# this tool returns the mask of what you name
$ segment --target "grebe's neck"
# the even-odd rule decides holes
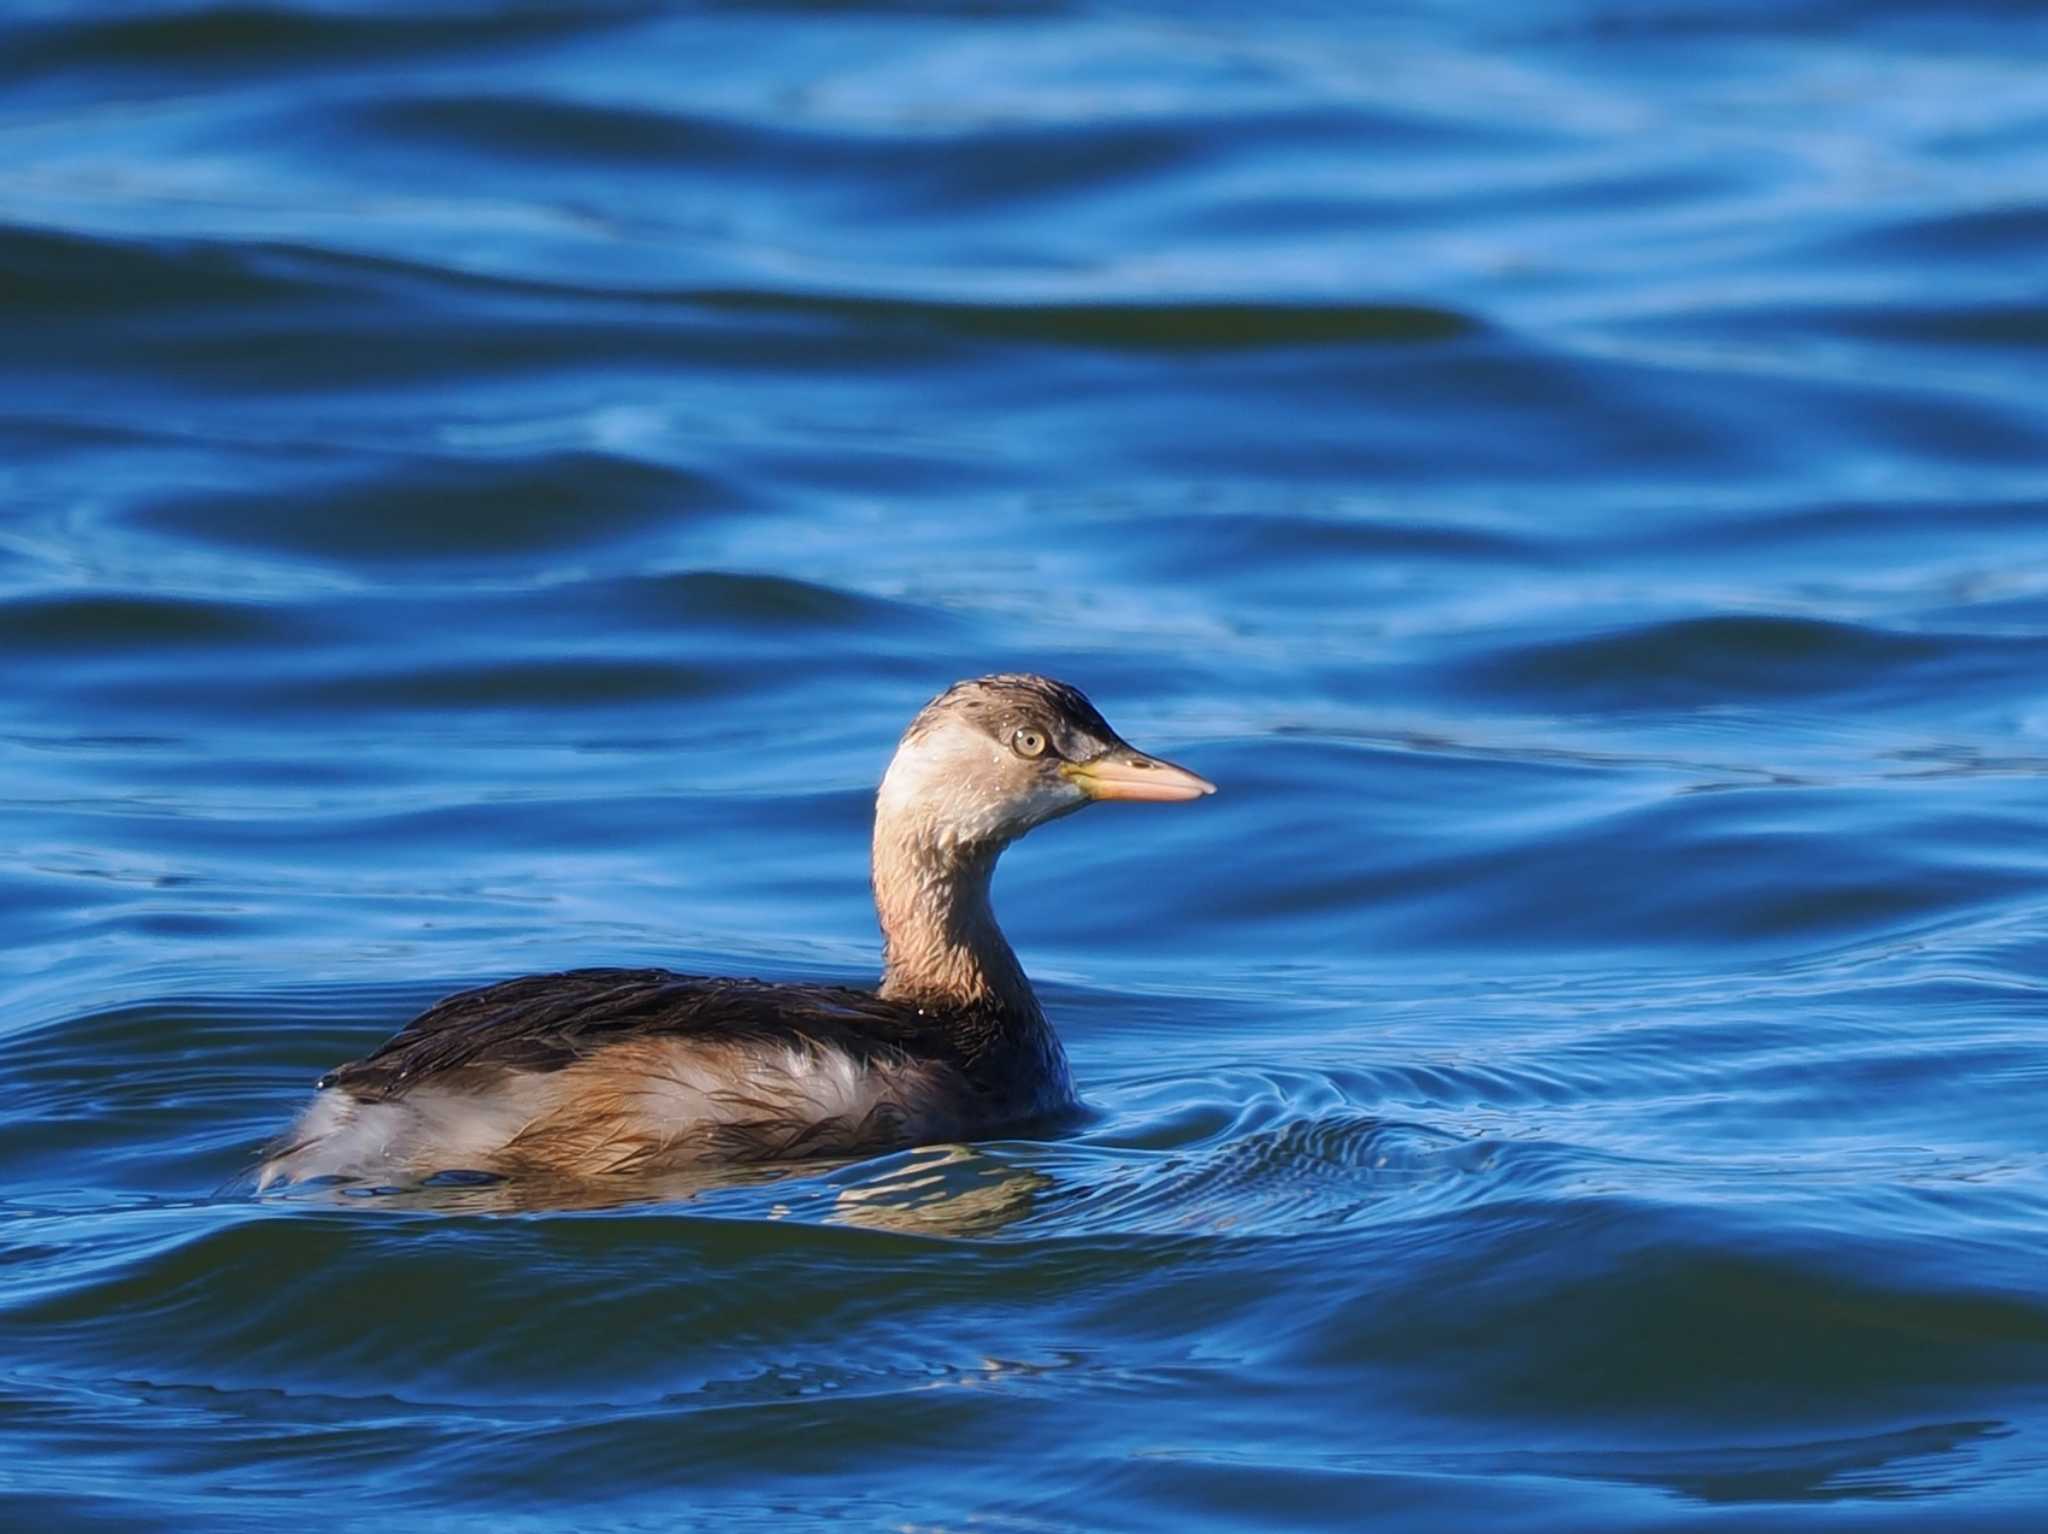
[[[876,819],[871,879],[884,942],[885,972],[880,994],[893,1000],[950,1007],[991,1006],[1020,1022],[1043,1020],[1036,998],[1020,964],[1000,930],[990,904],[990,882],[1002,847],[998,844],[959,844],[930,834],[931,827],[912,814],[890,814],[885,803]]]

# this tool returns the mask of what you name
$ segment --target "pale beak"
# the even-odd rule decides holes
[[[1151,757],[1121,744],[1089,762],[1064,764],[1060,771],[1093,799],[1147,802],[1181,802],[1215,793],[1214,784],[1172,763]]]

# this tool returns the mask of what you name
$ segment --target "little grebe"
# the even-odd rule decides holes
[[[905,732],[878,792],[871,875],[884,943],[885,974],[877,990],[682,975],[659,969],[587,969],[512,979],[440,1001],[369,1055],[329,1073],[294,1127],[264,1152],[258,1186],[320,1178],[391,1180],[449,1172],[583,1176],[874,1151],[985,1135],[1072,1107],[1074,1096],[1064,1053],[989,905],[990,878],[1003,848],[1032,829],[1098,800],[1184,801],[1214,792],[1207,780],[1129,747],[1076,688],[1038,675],[997,675],[957,684],[925,706]]]

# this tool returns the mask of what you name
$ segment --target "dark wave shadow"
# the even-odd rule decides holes
[[[438,52],[459,51],[559,38],[649,13],[655,8],[628,0],[592,0],[589,4],[475,7],[421,6],[359,11],[228,3],[93,17],[74,16],[14,28],[0,54],[0,79],[30,80],[46,74],[152,72],[175,67],[217,76],[245,71],[322,71],[378,60],[401,60]]]
[[[2013,1436],[2014,1429],[2002,1421],[1991,1420],[1933,1424],[1856,1437],[1799,1443],[1637,1451],[1536,1452],[1492,1457],[1486,1463],[1490,1473],[1565,1478],[1654,1487],[1701,1504],[1725,1506],[1765,1503],[1825,1504],[1865,1501],[1907,1501],[1941,1497],[1990,1480],[1977,1453],[1987,1442]]]
[[[276,493],[162,497],[128,511],[125,519],[136,528],[205,544],[246,548],[355,564],[398,565],[441,559],[512,561],[600,546],[699,516],[736,510],[752,503],[752,496],[714,475],[596,451],[566,451],[503,459],[472,460],[413,456],[377,472],[327,484],[303,487],[282,506]]]

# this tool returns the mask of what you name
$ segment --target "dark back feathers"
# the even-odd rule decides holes
[[[961,1011],[924,1009],[853,988],[686,975],[659,969],[592,968],[524,977],[456,994],[434,1005],[366,1057],[337,1068],[318,1083],[369,1101],[391,1096],[432,1077],[474,1068],[542,1072],[562,1069],[612,1044],[634,1039],[672,1036],[711,1043],[839,1050],[861,1065],[910,1060],[955,1066],[971,1079],[982,1074],[977,1057],[1004,1030],[1002,1020]]]

